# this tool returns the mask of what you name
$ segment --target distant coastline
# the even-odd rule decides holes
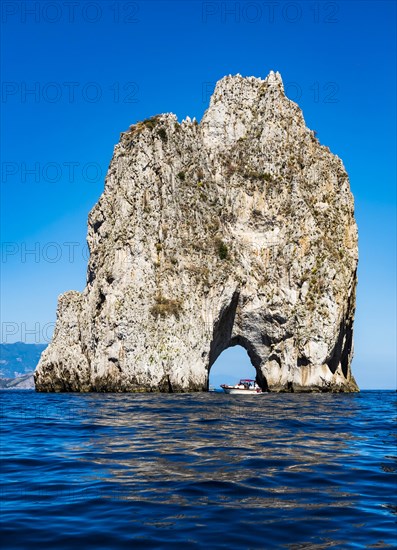
[[[35,388],[34,382],[33,371],[27,374],[11,378],[0,378],[0,390],[31,390]]]
[[[39,361],[41,354],[46,348],[48,344],[34,344],[19,342],[13,343],[0,343],[0,389],[34,389],[34,384],[33,373]]]

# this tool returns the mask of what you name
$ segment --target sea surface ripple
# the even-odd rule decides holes
[[[189,394],[38,394],[32,391],[2,391],[1,397],[1,549],[43,549],[196,548],[308,549],[343,548],[396,548],[397,492],[396,393],[384,391],[362,392],[358,394],[265,394],[253,397],[233,396],[217,393]]]

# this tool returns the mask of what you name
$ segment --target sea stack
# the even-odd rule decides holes
[[[158,391],[167,392],[207,391],[210,368],[224,349],[238,344],[246,348],[263,391],[359,391],[351,372],[358,252],[354,204],[347,174],[341,160],[318,142],[315,132],[307,128],[300,108],[285,96],[281,75],[271,71],[265,80],[252,77],[228,76],[218,81],[209,106],[200,123],[189,118],[179,123],[175,114],[162,114],[138,123],[122,133],[111,160],[102,196],[89,214],[88,227],[89,262],[84,292],[69,291],[59,297],[56,327],[52,342],[43,353],[34,376],[37,391],[114,392]]]

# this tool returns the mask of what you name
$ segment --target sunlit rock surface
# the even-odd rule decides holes
[[[164,114],[131,126],[116,145],[102,196],[89,215],[88,243],[91,251],[85,292],[68,292],[60,297],[54,339],[44,352],[35,374],[36,389],[42,391],[200,391],[208,388],[209,369],[223,350],[238,343],[246,348],[262,388],[273,391],[354,391],[358,389],[350,370],[358,251],[353,199],[343,162],[318,142],[314,132],[306,127],[300,107],[285,97],[280,74],[271,72],[265,80],[230,75],[219,81],[201,123],[188,119],[179,124],[174,114]]]

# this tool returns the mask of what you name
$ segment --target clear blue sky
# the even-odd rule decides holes
[[[85,287],[86,258],[86,216],[100,195],[106,170],[120,133],[137,120],[162,112],[174,112],[181,119],[187,116],[201,118],[215,82],[224,75],[237,73],[265,77],[271,69],[281,71],[288,97],[298,101],[309,127],[317,131],[320,141],[341,157],[348,171],[355,199],[360,241],[359,283],[353,371],[361,388],[393,388],[396,383],[396,279],[396,187],[395,183],[396,115],[395,31],[396,5],[394,1],[280,2],[153,1],[137,2],[80,1],[76,6],[62,2],[2,2],[2,12],[1,223],[2,239],[2,341],[45,341],[55,319],[57,296],[64,291]],[[218,361],[212,372],[233,377],[253,373],[244,351],[229,350]]]

